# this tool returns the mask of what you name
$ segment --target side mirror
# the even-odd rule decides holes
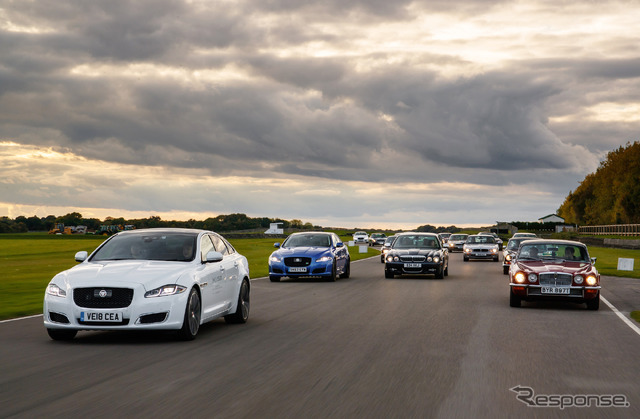
[[[344,247],[344,243],[342,242],[338,242],[336,245],[337,248],[341,248]]]
[[[80,251],[75,254],[75,261],[78,262],[83,262],[87,259],[88,255],[88,252],[86,251]]]
[[[591,264],[595,264],[597,259],[597,257],[592,257],[591,260]]]
[[[219,252],[215,251],[211,251],[207,253],[206,258],[206,263],[212,263],[221,262],[223,259],[223,255]]]
[[[274,247],[276,248],[280,248],[281,244],[279,242],[275,242],[277,243],[274,243]]]

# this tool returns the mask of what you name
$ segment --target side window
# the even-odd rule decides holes
[[[225,244],[219,236],[213,235],[212,234],[211,238],[214,244],[215,250],[219,252],[224,256],[229,254],[229,252]]]
[[[200,245],[201,253],[201,261],[204,262],[206,261],[206,256],[208,252],[215,250],[212,242],[209,236],[208,235],[204,235],[201,239],[201,247]]]
[[[233,254],[237,252],[236,251],[235,249],[227,240],[223,239],[222,240],[225,244],[228,250],[229,254]]]

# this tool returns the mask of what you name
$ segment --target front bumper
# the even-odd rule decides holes
[[[526,301],[537,300],[543,300],[547,299],[552,300],[563,300],[577,302],[583,302],[597,297],[602,286],[575,286],[555,287],[569,290],[568,294],[552,293],[543,293],[541,288],[549,288],[549,287],[536,284],[524,284],[510,283],[511,291],[516,295]]]
[[[72,292],[68,293],[66,297],[59,297],[45,294],[43,309],[44,326],[49,329],[96,330],[173,330],[182,328],[189,291],[177,295],[151,298],[144,298],[145,289],[140,285],[132,287],[134,290],[132,302],[126,307],[109,309],[103,308],[88,308],[77,306],[73,299]],[[97,313],[104,317],[109,317],[118,314],[122,321],[118,323],[95,321],[82,321],[87,318],[89,313]]]
[[[483,251],[473,251],[473,250],[469,252],[464,251],[464,255],[470,259],[494,259],[499,257],[499,253],[497,252]]]
[[[300,277],[322,277],[331,276],[333,271],[333,261],[325,262],[317,262],[312,260],[310,264],[304,267],[305,271],[300,271],[300,267],[291,267],[287,266],[282,262],[271,262],[269,265],[269,276],[276,277],[289,277],[293,278]]]
[[[418,274],[427,274],[436,275],[442,272],[444,268],[443,262],[436,263],[430,262],[420,263],[420,267],[406,267],[404,262],[386,262],[385,267],[385,271],[391,272],[395,275],[400,275],[407,274],[405,275]]]

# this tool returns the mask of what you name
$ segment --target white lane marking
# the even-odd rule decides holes
[[[17,318],[5,320],[1,320],[0,323],[6,323],[21,320],[33,318],[40,317],[44,316],[41,314],[37,314],[39,315],[34,315],[30,316]]]
[[[637,326],[628,318],[623,314],[605,298],[601,296],[600,295],[600,299],[621,319],[634,331],[639,335],[640,335],[640,328]]]

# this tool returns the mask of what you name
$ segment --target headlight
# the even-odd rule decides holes
[[[587,285],[592,286],[596,285],[597,281],[597,279],[595,276],[591,275],[587,277],[586,280]]]
[[[432,262],[433,260],[433,259],[430,255],[427,259],[427,262]]]
[[[331,256],[327,255],[325,256],[323,256],[317,259],[316,258],[316,262],[328,262],[334,259]]]
[[[465,253],[470,253],[471,251],[471,249],[469,248],[464,248]]]
[[[491,251],[493,253],[497,253],[498,249],[499,248],[492,248]]]
[[[438,263],[440,262],[440,258],[436,256],[437,257],[433,257],[433,261],[434,263]]]
[[[269,259],[270,262],[280,263],[282,259],[281,258],[280,256],[276,255],[271,255]]]
[[[582,284],[584,280],[583,276],[581,275],[576,275],[574,278],[574,282],[577,284]]]
[[[47,294],[59,297],[66,297],[66,291],[65,291],[56,285],[54,284],[49,284],[46,290]]]
[[[528,278],[529,282],[534,283],[537,281],[537,275],[533,273],[532,273],[528,275]]]
[[[166,296],[174,295],[182,293],[187,290],[187,288],[179,285],[171,284],[173,285],[166,285],[152,290],[145,293],[143,297],[148,298]]]
[[[520,283],[524,283],[526,279],[525,274],[521,272],[518,272],[514,277],[515,282]]]
[[[511,261],[511,259],[512,259],[510,254],[508,254],[505,256],[505,260],[507,261]]]

